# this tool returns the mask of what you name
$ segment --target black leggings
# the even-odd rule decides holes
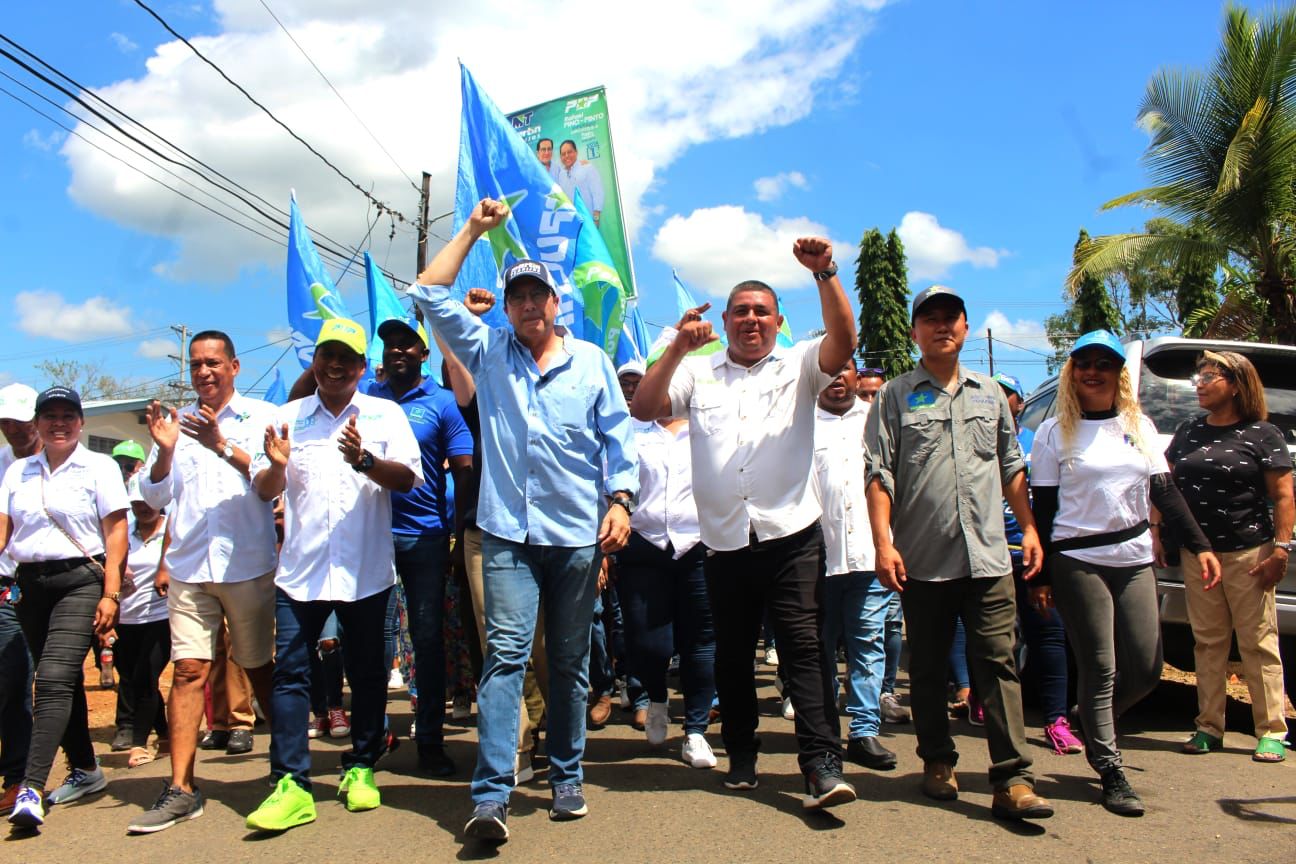
[[[146,747],[150,731],[156,731],[159,738],[167,738],[167,722],[164,703],[158,687],[159,678],[170,659],[171,639],[168,619],[140,624],[119,624],[116,630],[119,640],[114,644],[115,665],[121,677],[118,700],[127,702],[126,711],[118,713],[130,717],[133,747]]]
[[[61,573],[41,576],[24,576],[20,567],[17,581],[21,591],[17,614],[35,664],[36,674],[32,737],[24,780],[26,786],[39,790],[45,789],[58,746],[62,746],[72,767],[92,771],[97,764],[89,731],[82,663],[91,647],[95,609],[102,596],[102,580],[98,568],[92,565],[84,565]]]

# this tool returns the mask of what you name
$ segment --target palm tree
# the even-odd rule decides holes
[[[1103,210],[1138,204],[1156,206],[1186,229],[1168,234],[1132,233],[1096,237],[1079,252],[1066,284],[1073,293],[1087,276],[1104,276],[1149,260],[1176,262],[1185,267],[1222,264],[1234,289],[1219,307],[1218,324],[1233,323],[1250,308],[1262,310],[1252,330],[1262,339],[1296,344],[1296,310],[1293,305],[1293,288],[1296,284],[1296,8],[1288,7],[1257,18],[1244,8],[1230,5],[1226,10],[1221,45],[1211,70],[1159,70],[1149,83],[1137,119],[1152,137],[1143,158],[1156,184],[1105,203]]]

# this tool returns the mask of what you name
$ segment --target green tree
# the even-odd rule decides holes
[[[1065,312],[1048,317],[1045,322],[1046,334],[1055,351],[1054,357],[1047,363],[1051,372],[1060,368],[1077,335],[1103,328],[1119,335],[1123,332],[1121,316],[1113,300],[1107,284],[1095,275],[1086,274],[1075,283],[1069,286],[1068,296],[1069,306]],[[1089,233],[1082,227],[1075,245],[1074,257],[1091,242]]]
[[[902,244],[894,229],[885,239],[878,228],[872,228],[863,235],[857,260],[856,285],[860,308],[858,354],[866,365],[883,369],[888,379],[913,369],[912,346],[907,308],[908,291],[907,268]]]
[[[1152,137],[1144,158],[1155,185],[1106,202],[1104,210],[1140,203],[1158,207],[1183,230],[1163,233],[1144,232],[1099,236],[1081,249],[1067,282],[1073,291],[1086,276],[1104,277],[1151,262],[1170,262],[1180,274],[1201,271],[1223,262],[1226,298],[1203,333],[1231,320],[1239,332],[1250,332],[1265,340],[1296,344],[1296,308],[1293,303],[1296,264],[1296,7],[1287,6],[1258,17],[1239,5],[1226,8],[1220,46],[1210,70],[1160,69],[1149,82],[1137,119]],[[1201,284],[1187,287],[1192,302],[1208,301]],[[1201,318],[1193,309],[1180,311],[1195,329]],[[1259,310],[1247,327],[1246,310]]]
[[[35,367],[44,381],[44,387],[59,385],[70,387],[78,392],[84,401],[136,398],[153,398],[172,403],[176,402],[176,395],[165,383],[118,378],[105,372],[103,361],[85,362],[65,359],[40,361]]]

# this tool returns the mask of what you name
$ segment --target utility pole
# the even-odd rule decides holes
[[[993,340],[991,329],[987,327],[988,358],[989,360],[989,373],[992,377],[994,374]]]
[[[177,334],[179,341],[179,355],[168,355],[168,358],[176,362],[177,366],[177,379],[168,383],[169,387],[175,390],[180,401],[184,401],[188,387],[185,378],[187,367],[187,348],[190,331],[186,324],[171,325],[170,329]]]
[[[428,216],[430,189],[430,173],[423,172],[422,177],[416,252],[416,276],[426,268],[427,262]]]

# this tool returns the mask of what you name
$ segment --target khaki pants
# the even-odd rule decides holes
[[[519,753],[530,753],[533,747],[532,729],[539,726],[543,716],[548,689],[547,666],[545,661],[543,612],[541,608],[538,617],[531,658],[524,681],[523,700],[520,707],[519,739],[518,748]],[[483,655],[488,652],[484,616],[484,591],[482,561],[482,533],[479,528],[469,527],[464,530],[464,553],[465,565],[477,630]]]
[[[1216,553],[1222,568],[1222,582],[1210,591],[1204,590],[1197,557],[1187,550],[1182,551],[1181,568],[1186,591],[1187,609],[1194,637],[1199,713],[1195,721],[1196,729],[1216,737],[1224,736],[1227,670],[1231,634],[1236,633],[1245,681],[1249,691],[1256,737],[1284,738],[1287,734],[1282,663],[1279,652],[1275,587],[1264,589],[1248,571],[1272,554],[1272,543],[1246,550]]]
[[[252,706],[252,688],[244,669],[236,664],[229,656],[229,635],[228,628],[223,627],[217,642],[208,679],[211,690],[211,711],[208,721],[208,728],[213,730],[228,731],[244,729],[251,730],[255,722],[255,715]]]

